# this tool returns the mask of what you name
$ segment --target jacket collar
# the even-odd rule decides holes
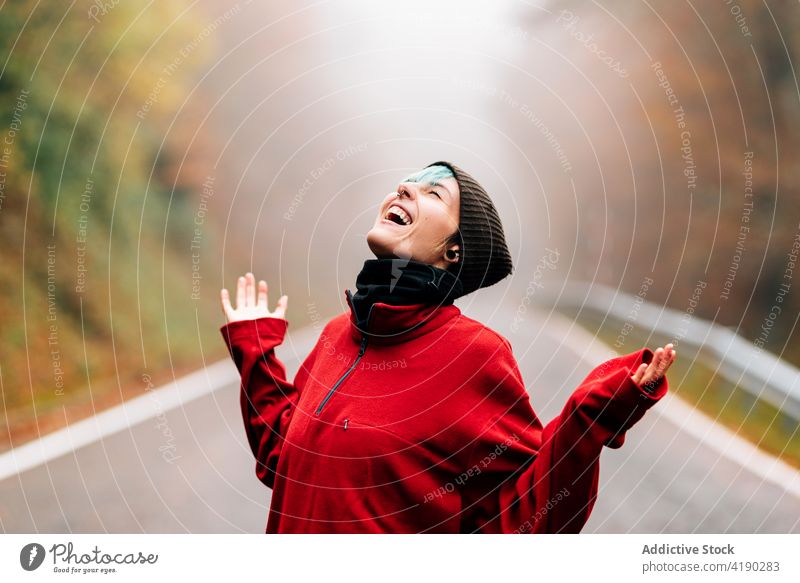
[[[345,288],[344,293],[349,309],[350,332],[353,339],[360,342],[366,334],[369,338],[369,342],[375,344],[395,344],[407,341],[432,331],[445,324],[453,318],[461,314],[460,308],[452,304],[442,306],[429,304],[393,305],[381,302],[376,302],[371,306],[367,322],[366,330],[360,329],[357,322],[351,299],[351,291]]]

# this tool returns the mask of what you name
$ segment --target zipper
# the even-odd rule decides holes
[[[363,335],[358,355],[350,367],[336,382],[331,388],[318,406],[315,412],[315,415],[319,415],[323,408],[341,384],[353,371],[362,357],[366,349],[368,339],[367,335]]]
[[[356,358],[350,367],[334,384],[320,403],[315,411],[315,415],[319,416],[323,408],[341,384],[353,371],[363,356],[367,346],[368,340],[368,336],[362,332],[362,338],[360,348]],[[369,308],[366,326],[369,330],[369,323],[374,304]]]

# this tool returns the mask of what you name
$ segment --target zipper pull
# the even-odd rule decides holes
[[[363,356],[364,352],[365,352],[368,340],[368,336],[364,335],[363,337],[358,355],[359,357]]]
[[[349,418],[345,418],[344,421],[343,430],[345,430],[346,431],[348,426]]]

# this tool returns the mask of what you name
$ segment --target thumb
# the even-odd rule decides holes
[[[279,299],[276,311],[280,317],[285,317],[286,312],[288,307],[288,295],[282,295]]]
[[[640,384],[647,369],[648,365],[647,363],[641,363],[637,369],[632,376],[634,382],[638,385]]]

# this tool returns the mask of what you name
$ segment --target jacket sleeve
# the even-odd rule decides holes
[[[256,475],[268,487],[273,488],[276,467],[291,416],[299,397],[299,393],[308,375],[308,367],[316,352],[316,347],[299,369],[294,384],[287,380],[285,367],[275,354],[274,348],[282,343],[288,326],[288,321],[281,318],[264,317],[256,319],[231,322],[222,326],[220,330],[233,360],[241,374],[240,395],[240,406],[249,445],[256,459]]]
[[[624,442],[625,434],[668,390],[666,375],[646,391],[635,383],[630,376],[640,363],[652,361],[653,352],[647,348],[606,361],[591,371],[570,397],[559,415],[542,428],[532,408],[515,360],[506,341],[505,349],[499,350],[486,369],[485,380],[493,394],[486,400],[492,402],[495,410],[474,442],[467,464],[473,475],[464,479],[462,529],[471,532],[538,533],[579,533],[590,516],[598,492],[599,458],[603,446],[619,449]]]

